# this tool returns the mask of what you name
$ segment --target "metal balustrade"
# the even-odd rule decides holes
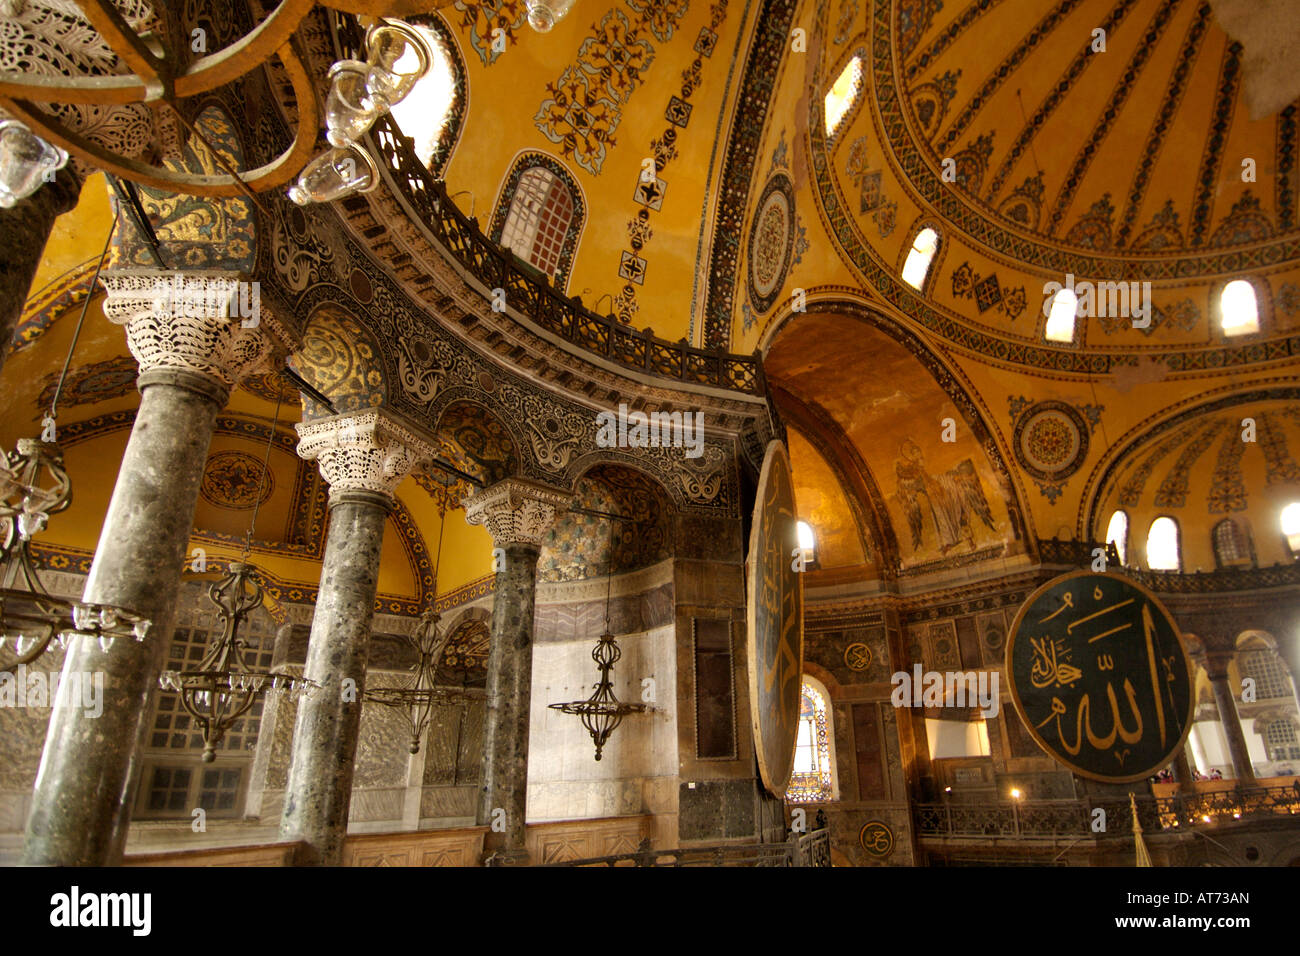
[[[958,801],[917,805],[914,809],[915,828],[920,837],[1047,839],[1101,836],[1092,830],[1095,809],[1105,809],[1106,833],[1113,835],[1130,833],[1132,812],[1127,800],[1028,801],[1017,803],[967,803]],[[1293,785],[1182,793],[1160,798],[1145,796],[1136,798],[1139,822],[1147,834],[1202,828],[1249,819],[1275,819],[1280,816],[1300,815],[1300,782]]]
[[[368,135],[379,166],[435,241],[487,290],[504,289],[511,310],[573,345],[625,368],[685,383],[762,396],[766,390],[758,353],[746,355],[693,347],[683,341],[674,343],[623,324],[612,315],[601,316],[585,307],[579,297],[568,298],[510,253],[483,234],[477,220],[469,218],[449,199],[445,184],[434,176],[418,157],[412,142],[388,113],[376,120]],[[334,17],[339,50],[350,57],[359,51],[362,35],[355,17],[341,14]]]

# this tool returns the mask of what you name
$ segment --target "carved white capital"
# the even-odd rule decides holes
[[[100,279],[107,292],[104,311],[109,320],[126,327],[129,349],[139,364],[141,373],[157,370],[185,371],[207,377],[230,389],[250,375],[270,367],[272,360],[296,348],[295,336],[260,303],[260,286],[234,273],[192,272],[145,272],[127,271],[103,273]]]
[[[345,491],[365,491],[392,497],[398,486],[417,465],[434,457],[434,447],[409,428],[382,412],[376,411],[348,414],[296,425],[300,438],[297,453],[306,460],[315,460],[332,494]]]
[[[468,524],[482,524],[491,535],[497,547],[521,544],[540,546],[546,533],[551,527],[555,519],[565,511],[572,500],[572,494],[548,486],[518,478],[508,478],[497,483],[465,500],[463,504]]]

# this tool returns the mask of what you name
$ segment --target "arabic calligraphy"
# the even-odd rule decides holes
[[[800,579],[786,558],[797,542],[793,487],[784,447],[775,441],[769,447],[760,481],[750,545],[748,610],[751,671],[750,675],[755,743],[764,784],[774,794],[782,795],[793,767],[794,743],[798,728],[802,671],[802,596]]]
[[[878,821],[871,821],[864,825],[860,831],[859,842],[863,849],[873,857],[883,858],[891,854],[894,846],[894,837],[892,831],[885,823]]]
[[[1122,575],[1077,572],[1055,579],[1033,593],[1019,613],[1007,644],[1007,672],[1017,710],[1039,745],[1060,762],[1085,776],[1118,782],[1140,779],[1168,764],[1190,728],[1193,708],[1190,665],[1173,621],[1154,596]]]

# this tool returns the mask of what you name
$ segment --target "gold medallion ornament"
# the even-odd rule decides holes
[[[1078,571],[1055,578],[1031,594],[1017,615],[1006,643],[1006,672],[1015,708],[1038,745],[1060,763],[1079,775],[1100,781],[1122,783],[1143,780],[1167,766],[1184,745],[1195,712],[1190,660],[1172,617],[1152,593],[1121,574]]]
[[[776,440],[768,444],[759,480],[747,561],[747,659],[753,732],[761,777],[765,788],[777,797],[783,797],[792,771],[799,717],[802,676],[802,579],[794,567],[798,545],[792,480],[788,456],[784,444]]]
[[[860,831],[859,842],[864,851],[874,858],[883,859],[890,855],[894,847],[894,838],[891,828],[883,822],[877,821],[871,821],[864,825]]]
[[[844,652],[844,662],[851,670],[856,671],[866,670],[871,664],[873,657],[870,647],[864,643],[856,642],[847,646]]]

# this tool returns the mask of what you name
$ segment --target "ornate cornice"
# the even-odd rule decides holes
[[[517,478],[508,478],[465,500],[464,506],[468,523],[483,526],[492,535],[495,546],[530,545],[540,547],[557,516],[563,513],[572,500],[570,493],[545,485]]]
[[[374,493],[392,499],[398,486],[419,465],[434,457],[434,447],[409,428],[384,412],[372,411],[358,414],[348,414],[295,425],[300,437],[297,453],[304,459],[317,461],[323,477],[330,486],[332,500],[342,492],[358,491]]]

